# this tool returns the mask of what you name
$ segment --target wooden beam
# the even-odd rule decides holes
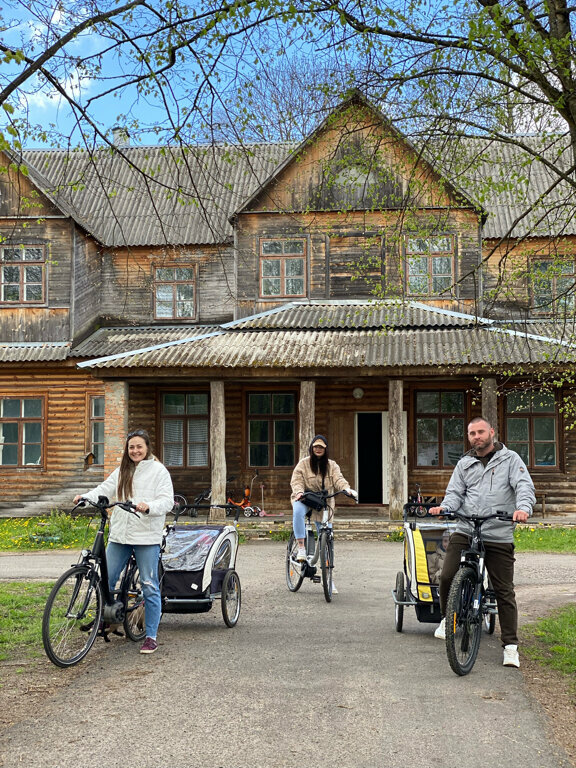
[[[482,380],[482,414],[492,425],[495,431],[495,436],[498,440],[498,414],[497,391],[497,383],[495,378],[486,378]]]
[[[407,499],[404,498],[404,466],[405,458],[404,454],[402,413],[403,409],[403,381],[399,379],[389,380],[389,396],[388,401],[389,419],[389,514],[391,519],[398,520],[402,518],[403,507]]]
[[[210,381],[210,441],[212,502],[216,504],[226,504],[226,478],[227,472],[225,450],[225,412],[224,381]],[[225,510],[212,508],[210,512],[210,519],[214,521],[225,521]]]
[[[299,460],[305,457],[309,454],[309,447],[312,440],[316,433],[315,428],[315,381],[311,380],[306,380],[301,382],[300,387],[300,396],[298,408],[299,412]]]

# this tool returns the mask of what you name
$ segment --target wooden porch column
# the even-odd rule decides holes
[[[315,381],[306,380],[301,382],[300,388],[299,411],[299,461],[309,454],[309,446],[315,434]]]
[[[107,477],[112,471],[118,467],[121,461],[128,430],[128,406],[129,392],[128,383],[124,381],[111,381],[107,380],[104,382],[105,412],[104,463],[104,476]],[[153,452],[157,448],[153,446]]]
[[[408,501],[404,497],[404,464],[405,460],[403,444],[403,429],[402,422],[403,400],[403,380],[389,380],[389,400],[388,404],[389,416],[389,456],[390,460],[389,469],[389,514],[391,519],[402,519],[403,505]]]
[[[211,482],[212,492],[211,501],[216,504],[226,504],[226,474],[227,476],[225,449],[225,414],[224,381],[210,381],[210,438],[211,470]],[[210,509],[210,520],[225,521],[225,509]]]
[[[498,439],[498,418],[497,395],[497,383],[495,378],[486,378],[482,380],[482,414],[492,425],[495,431],[495,438]]]

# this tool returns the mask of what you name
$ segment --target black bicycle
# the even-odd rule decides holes
[[[137,563],[133,554],[121,576],[118,589],[111,592],[108,585],[108,571],[104,538],[104,533],[108,519],[108,508],[117,506],[139,517],[132,502],[111,502],[101,495],[96,503],[82,497],[72,511],[89,504],[100,512],[100,523],[91,549],[82,551],[82,559],[63,574],[52,588],[45,607],[42,625],[42,638],[45,651],[51,662],[60,667],[74,666],[86,656],[99,635],[107,641],[109,632],[121,634],[118,630],[121,625],[127,636],[136,643],[145,637],[144,600]]]
[[[512,521],[512,517],[509,513],[498,511],[494,514],[484,517],[462,515],[456,512],[443,512],[443,517],[468,521],[474,525],[469,547],[462,551],[460,566],[454,577],[449,591],[446,608],[445,627],[447,656],[452,669],[457,675],[464,676],[472,670],[478,654],[483,626],[489,634],[494,631],[497,610],[494,591],[487,575],[485,564],[485,550],[481,532],[482,525],[489,520],[497,518],[501,520]]]
[[[302,562],[297,561],[297,553],[298,547],[297,540],[293,531],[288,542],[286,556],[286,580],[289,591],[295,592],[299,590],[305,578],[309,578],[314,583],[322,582],[324,595],[327,602],[331,602],[333,591],[334,545],[333,529],[329,524],[332,519],[332,513],[327,504],[327,500],[336,496],[340,493],[356,498],[343,490],[329,495],[324,491],[318,494],[314,494],[315,497],[322,497],[322,504],[315,510],[322,513],[322,521],[317,534],[315,530],[316,526],[311,521],[311,516],[314,509],[310,508],[306,514],[306,560]],[[311,496],[305,492],[300,500],[304,501]],[[319,559],[321,576],[317,572],[317,565]]]

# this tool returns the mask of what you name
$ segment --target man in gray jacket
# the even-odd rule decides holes
[[[514,523],[497,519],[488,521],[481,527],[486,551],[485,563],[496,594],[505,666],[519,667],[517,628],[517,608],[514,589],[514,544],[513,533],[516,522],[525,522],[532,513],[535,500],[534,486],[525,464],[518,454],[495,440],[495,430],[485,418],[477,417],[468,424],[468,439],[472,447],[457,463],[440,506],[431,508],[429,512],[435,516],[446,512],[458,512],[463,515],[492,515],[499,509],[511,513]],[[441,614],[444,618],[450,585],[460,563],[461,552],[469,546],[472,523],[459,520],[448,546],[440,579],[439,592]],[[445,617],[435,632],[435,637],[445,639]]]

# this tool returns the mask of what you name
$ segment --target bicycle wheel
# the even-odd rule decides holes
[[[50,592],[44,611],[42,625],[42,638],[45,651],[51,662],[60,667],[68,667],[76,664],[84,658],[94,643],[99,629],[103,607],[103,601],[99,577],[92,567],[88,566],[72,567],[60,577]]]
[[[323,588],[326,601],[330,602],[332,598],[333,586],[333,573],[334,561],[333,540],[332,535],[325,530],[320,533],[320,548],[321,570]]]
[[[292,533],[288,542],[286,554],[286,580],[288,588],[292,593],[298,591],[302,584],[304,578],[302,565],[296,561],[296,556],[298,547],[294,533]]]
[[[223,619],[227,626],[231,628],[235,626],[239,618],[241,606],[241,589],[239,576],[235,570],[232,569],[227,571],[224,577],[221,594],[221,604]]]
[[[401,602],[405,600],[405,590],[404,573],[400,570],[397,574],[396,580],[395,597],[397,601]],[[395,628],[397,632],[402,632],[404,612],[404,605],[395,602]]]
[[[416,516],[421,517],[425,517],[428,515],[428,511],[426,507],[420,506],[419,506],[415,508],[415,512]]]
[[[472,670],[478,653],[482,627],[482,616],[480,610],[474,608],[474,598],[476,587],[476,574],[473,568],[464,567],[457,572],[452,582],[447,600],[446,621],[446,644],[448,659],[452,670],[459,675],[466,675]]]
[[[133,641],[137,642],[144,639],[146,635],[144,598],[140,580],[140,576],[138,567],[135,561],[131,559],[128,564],[126,572],[121,581],[121,585],[120,598],[124,604],[125,608],[125,615],[123,625],[127,637]]]
[[[179,516],[185,513],[181,510],[187,503],[186,498],[179,494],[175,494],[173,503],[172,514]]]

